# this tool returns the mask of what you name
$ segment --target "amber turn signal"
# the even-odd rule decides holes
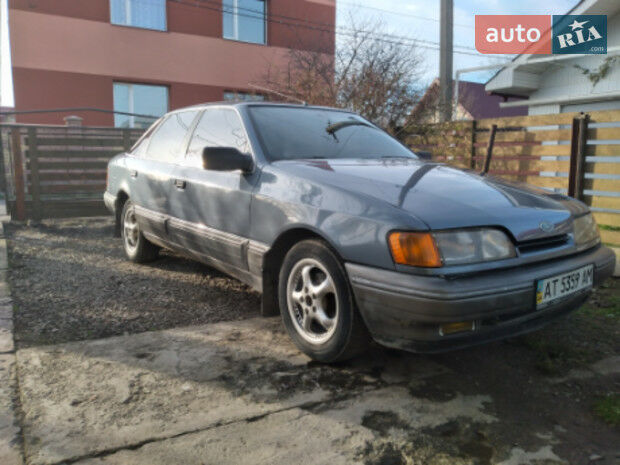
[[[442,267],[440,255],[434,240],[430,233],[405,232],[392,232],[389,237],[389,243],[393,258],[396,263],[406,265],[422,267]]]

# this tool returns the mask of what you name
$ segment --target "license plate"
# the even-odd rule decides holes
[[[536,304],[537,309],[543,308],[557,301],[569,296],[591,288],[593,284],[593,265],[587,265],[576,270],[537,281]]]

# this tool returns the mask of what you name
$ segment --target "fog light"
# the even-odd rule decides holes
[[[474,321],[467,321],[465,322],[461,322],[449,323],[440,325],[439,329],[439,333],[441,336],[448,335],[461,332],[469,331],[473,331],[477,328]]]

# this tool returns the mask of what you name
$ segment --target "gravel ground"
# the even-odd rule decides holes
[[[120,239],[113,237],[113,221],[110,217],[89,219],[49,220],[35,226],[7,224],[11,270],[9,278],[15,301],[15,329],[19,347],[102,337],[182,326],[248,318],[260,314],[260,295],[248,287],[204,265],[164,252],[159,260],[145,265],[133,264],[125,259]]]
[[[249,318],[260,314],[260,295],[245,285],[207,266],[163,251],[159,260],[149,264],[133,264],[125,259],[120,238],[113,238],[113,222],[111,218],[48,220],[34,226],[7,224],[11,270],[9,278],[15,301],[15,329],[19,347],[86,339],[190,325]],[[528,347],[531,353],[539,358],[538,369],[551,375],[620,352],[620,280],[616,279],[603,284],[582,309],[538,332],[508,342]]]

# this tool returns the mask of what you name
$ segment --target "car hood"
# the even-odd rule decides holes
[[[570,232],[572,228],[572,215],[587,212],[587,207],[581,203],[562,195],[540,189],[438,164],[404,159],[364,160],[360,159],[332,160],[317,160],[275,161],[274,166],[288,174],[301,177],[318,184],[327,184],[350,193],[373,197],[408,212],[427,224],[432,230],[482,226],[496,226],[509,231],[517,241],[523,241],[548,237]]]

